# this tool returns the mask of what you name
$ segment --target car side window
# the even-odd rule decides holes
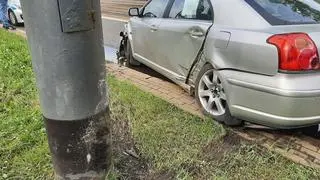
[[[156,18],[161,18],[163,15],[167,5],[169,1],[170,0],[153,0],[149,3],[148,3],[144,9],[143,13],[143,17]]]
[[[175,0],[169,14],[169,18],[183,19],[187,19],[206,20],[212,20],[213,18],[212,13],[213,15],[212,10],[210,4],[208,1],[209,0]]]

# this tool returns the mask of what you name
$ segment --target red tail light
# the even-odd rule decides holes
[[[278,48],[279,58],[279,69],[287,71],[299,71],[316,70],[320,70],[320,64],[318,51],[316,46],[312,39],[308,35],[304,33],[292,33],[290,34],[280,34],[271,36],[267,41],[269,43],[274,45]]]

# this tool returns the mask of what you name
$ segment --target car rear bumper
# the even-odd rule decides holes
[[[220,75],[223,76],[224,82],[228,98],[228,102],[232,115],[248,121],[273,127],[280,128],[291,128],[307,126],[316,124],[320,124],[320,73],[300,74],[284,74],[280,73],[275,76],[268,76],[227,70],[229,71],[220,71]]]

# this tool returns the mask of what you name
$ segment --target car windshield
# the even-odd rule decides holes
[[[263,17],[272,25],[282,25],[303,24],[320,24],[320,0],[244,0],[249,4]]]

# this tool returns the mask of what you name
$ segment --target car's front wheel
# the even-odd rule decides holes
[[[222,80],[218,73],[210,64],[206,64],[202,69],[199,74],[196,83],[195,94],[198,104],[202,107],[203,113],[212,117],[219,122],[222,122],[230,126],[238,126],[242,124],[242,121],[232,116],[231,115],[227,102],[227,97],[225,89],[223,85]]]

